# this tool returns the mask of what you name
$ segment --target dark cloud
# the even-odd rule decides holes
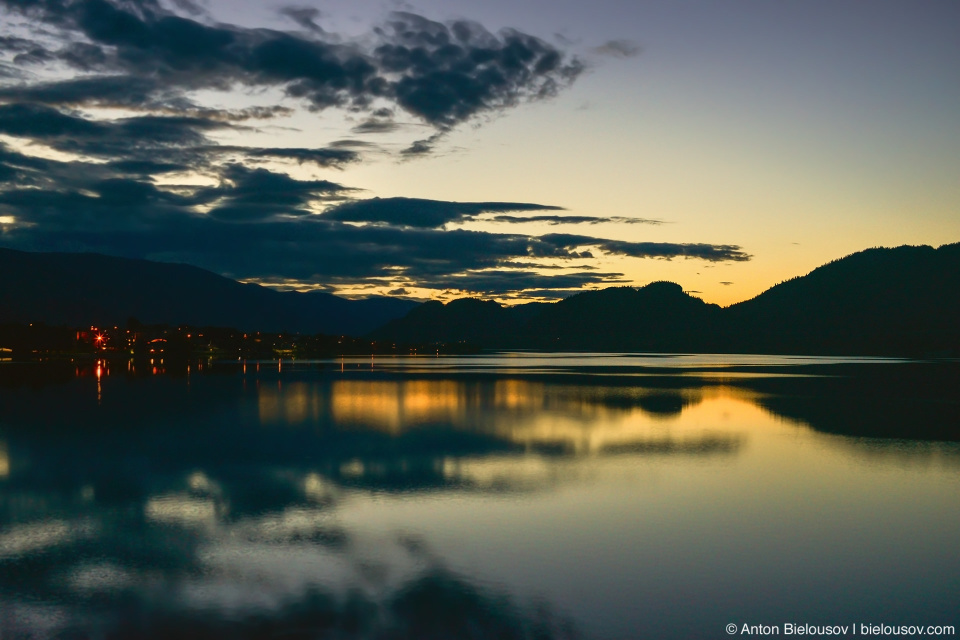
[[[630,40],[621,39],[611,40],[600,46],[593,49],[594,52],[601,55],[619,58],[627,58],[634,57],[642,53],[642,47],[638,44]]]
[[[597,267],[587,264],[566,265],[552,264],[545,264],[533,262],[527,262],[513,260],[502,262],[500,266],[512,269],[527,269],[550,270],[557,270],[573,268],[583,270],[596,270]]]
[[[43,140],[62,138],[73,139],[79,137],[83,138],[98,137],[107,133],[107,127],[81,117],[68,115],[50,107],[28,104],[0,104],[0,133],[16,137],[22,137]]]
[[[365,140],[343,139],[331,142],[328,146],[333,149],[379,149],[380,147],[375,143]]]
[[[133,159],[129,160],[118,160],[107,163],[106,167],[119,174],[138,176],[145,179],[151,178],[152,176],[178,172],[183,172],[189,169],[189,166],[173,162],[161,162],[144,159]]]
[[[263,220],[277,215],[298,216],[311,214],[308,204],[329,196],[342,194],[349,189],[340,185],[323,180],[303,181],[294,179],[285,174],[271,172],[265,169],[251,169],[238,165],[231,165],[221,174],[225,182],[218,188],[198,191],[209,199],[217,197],[216,205],[208,211],[208,215],[214,218],[233,221]]]
[[[564,216],[546,215],[524,216],[496,215],[488,218],[481,218],[485,221],[508,223],[545,222],[552,225],[561,224],[589,224],[612,223],[641,224],[658,225],[664,224],[663,220],[624,217]]]
[[[370,118],[355,126],[351,129],[351,133],[362,134],[376,133],[375,134],[392,132],[400,129],[402,125],[390,120],[386,120]]]
[[[240,278],[281,278],[328,284],[353,284],[373,278],[439,289],[453,287],[480,293],[521,292],[526,288],[574,288],[589,284],[620,282],[620,275],[588,271],[547,274],[503,268],[523,257],[569,259],[583,257],[575,248],[529,236],[460,230],[447,231],[375,225],[357,226],[312,215],[264,218],[238,225],[239,213],[257,210],[245,197],[248,192],[242,184],[223,187],[221,211],[230,215],[196,215],[186,205],[211,195],[173,194],[133,181],[110,185],[110,194],[104,186],[90,185],[99,189],[95,196],[76,192],[52,193],[33,189],[6,193],[0,200],[0,210],[34,225],[15,226],[2,237],[6,245],[35,250],[83,250],[119,255],[186,262]],[[696,255],[680,246],[657,245],[650,255]],[[593,238],[582,242],[602,245],[605,241]],[[295,208],[304,196],[298,195],[290,205]]]
[[[572,291],[578,290],[587,285],[601,285],[608,286],[629,281],[624,279],[622,273],[580,272],[544,275],[533,271],[499,270],[489,271],[468,271],[439,279],[421,278],[419,286],[440,287],[450,287],[461,290],[489,296],[500,296],[513,293],[556,289]]]
[[[0,79],[5,78],[20,78],[24,75],[22,70],[0,60]]]
[[[725,286],[729,286],[734,284],[733,282],[727,281],[721,281],[720,284]]]
[[[46,63],[54,59],[53,55],[45,49],[41,47],[36,47],[28,51],[16,55],[13,59],[14,65],[34,65]]]
[[[328,37],[315,23],[316,13],[309,9],[287,8],[283,13],[311,32],[307,34],[209,23],[168,12],[155,1],[124,2],[120,0],[0,0],[0,6],[61,30],[71,41],[59,51],[51,51],[16,40],[9,41],[8,48],[19,48],[20,54],[56,60],[86,70],[97,69],[114,77],[111,98],[119,103],[170,101],[172,94],[202,89],[229,89],[236,84],[252,87],[280,86],[288,96],[306,101],[313,110],[335,107],[368,111],[376,111],[375,101],[387,101],[443,131],[485,113],[496,113],[521,102],[551,97],[581,74],[582,65],[548,43],[519,31],[505,30],[496,35],[471,22],[438,23],[411,13],[396,13],[383,26],[375,29],[369,45]],[[122,95],[125,80],[132,95]],[[103,96],[91,95],[89,100],[104,100]]]
[[[699,243],[663,243],[618,241],[571,234],[549,234],[539,237],[544,246],[552,246],[558,250],[571,251],[577,247],[595,247],[608,254],[644,258],[659,258],[670,259],[678,257],[700,259],[713,262],[738,261],[748,261],[752,257],[735,245],[715,245]]]
[[[20,103],[0,104],[0,133],[46,144],[57,150],[75,154],[119,160],[123,159],[160,160],[176,157],[185,165],[198,163],[202,159],[198,148],[212,144],[207,134],[215,130],[230,128],[228,124],[214,119],[183,116],[159,116],[151,115],[111,120],[94,120],[69,111],[63,111],[44,105]]]
[[[164,106],[168,101],[163,99],[162,85],[155,79],[143,77],[135,77],[111,75],[86,77],[0,88],[0,99],[12,101],[64,106],[120,106],[141,109]],[[182,106],[193,106],[181,98]]]
[[[461,21],[446,25],[409,13],[397,13],[385,27],[376,31],[385,41],[373,52],[381,70],[402,75],[393,86],[393,97],[399,106],[442,129],[451,127],[480,113],[515,106],[520,100],[551,97],[581,74],[583,67],[577,60],[567,62],[559,50],[538,38],[512,30],[505,30],[495,36],[476,23]]]
[[[406,289],[402,287],[388,291],[388,295],[395,296],[405,296],[410,294]]]
[[[298,161],[299,164],[310,163],[320,167],[337,167],[360,160],[360,154],[343,146],[335,147],[331,146],[326,148],[262,148],[240,147],[216,147],[208,150],[213,153],[220,153],[235,152],[250,158],[272,158]]]
[[[285,7],[280,10],[281,15],[288,17],[301,27],[309,31],[322,34],[325,31],[316,23],[322,13],[318,9],[310,7]]]
[[[436,134],[428,138],[415,141],[406,148],[401,151],[402,155],[407,158],[414,158],[427,155],[433,152],[435,145],[441,138],[443,134]]]
[[[340,199],[352,189],[324,180],[296,180],[285,174],[233,164],[220,167],[217,186],[156,186],[149,178],[158,173],[183,170],[179,164],[130,160],[99,164],[71,162],[67,163],[30,157],[5,147],[0,147],[0,175],[13,172],[17,178],[0,191],[0,210],[22,222],[40,226],[34,230],[34,236],[76,232],[92,225],[94,230],[108,232],[112,230],[162,232],[165,225],[175,225],[203,217],[237,221],[263,220],[276,216],[309,215],[311,203]]]
[[[608,217],[551,215],[518,216],[501,214],[493,215],[500,211],[522,211],[563,210],[563,207],[525,203],[507,203],[503,202],[469,203],[406,198],[374,198],[365,200],[349,202],[325,214],[332,219],[357,222],[379,222],[412,227],[439,228],[449,223],[479,221],[518,224],[542,222],[552,225],[563,224],[584,224],[617,223],[658,225],[665,223],[660,220],[612,216]]]
[[[0,36],[0,52],[21,53],[29,51],[38,45],[32,40],[16,36]]]
[[[74,69],[84,72],[102,71],[107,69],[110,59],[108,50],[93,44],[85,42],[72,42],[67,44],[57,52],[57,58]]]
[[[93,234],[102,229],[124,229],[134,232],[158,227],[191,203],[191,198],[158,188],[145,181],[120,178],[94,178],[87,181],[83,190],[57,191],[34,188],[7,189],[0,192],[0,211],[11,214],[18,222],[36,226],[25,228],[29,235],[43,242],[56,237],[55,244],[62,244],[61,251],[83,243],[68,237],[75,228]],[[16,243],[18,226],[13,234],[4,241]]]
[[[324,217],[333,220],[356,222],[383,223],[400,226],[424,228],[439,228],[450,222],[462,221],[483,213],[491,213],[509,211],[561,210],[561,207],[528,203],[482,202],[455,202],[408,198],[374,198],[349,202],[325,212]]]
[[[45,143],[58,150],[88,156],[112,158],[116,167],[120,161],[137,162],[144,168],[160,161],[167,167],[164,171],[200,169],[229,154],[249,159],[266,158],[292,160],[298,163],[311,163],[321,167],[338,167],[360,160],[359,152],[346,148],[270,148],[215,145],[208,136],[210,132],[235,128],[228,120],[244,117],[258,117],[255,111],[205,113],[205,117],[191,116],[143,116],[113,120],[93,120],[73,112],[60,110],[43,104],[12,103],[0,105],[0,133]]]

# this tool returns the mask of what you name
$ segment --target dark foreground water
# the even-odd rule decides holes
[[[958,363],[730,356],[506,355],[492,357],[368,359],[322,362],[198,363],[169,370],[158,363],[0,363],[0,638],[723,638],[729,625],[768,625],[784,636],[791,625],[846,625],[848,636],[868,625],[960,626],[960,370]]]

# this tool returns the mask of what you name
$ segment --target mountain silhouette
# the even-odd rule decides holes
[[[960,342],[957,326],[960,314],[960,243],[933,248],[928,246],[908,246],[868,249],[821,266],[805,276],[792,279],[774,286],[758,296],[725,309],[727,333],[722,341],[733,350],[746,347],[761,351],[864,354],[887,353],[959,352]]]
[[[582,349],[601,351],[621,350],[666,351],[700,351],[707,347],[720,319],[721,308],[685,293],[680,285],[663,281],[652,283],[638,289],[630,287],[617,287],[577,294],[544,309],[522,332],[528,342],[541,348]]]
[[[580,293],[553,304],[534,303],[512,307],[504,307],[495,302],[475,299],[460,299],[449,303],[429,302],[369,335],[373,338],[401,343],[448,342],[465,342],[490,348],[531,348],[553,350],[696,350],[707,345],[720,318],[721,308],[684,293],[680,286],[670,282],[655,282],[641,288],[617,287]]]
[[[419,306],[418,302],[389,298],[349,300],[324,292],[282,292],[254,284],[241,283],[193,266],[105,256],[97,254],[29,253],[0,248],[0,323],[44,322],[51,325],[124,325],[131,316],[146,324],[159,324],[234,327],[245,331],[292,332],[361,335]]]
[[[506,307],[494,301],[485,301],[473,298],[456,299],[446,304],[435,301],[427,302],[409,312],[405,317],[393,320],[367,336],[373,339],[409,344],[440,343],[468,343],[473,345],[497,347],[520,346],[525,342],[520,332],[532,318],[537,316],[549,304],[535,303]]]
[[[563,350],[682,352],[735,352],[886,355],[936,355],[960,353],[960,333],[957,328],[960,309],[960,243],[934,248],[928,246],[868,249],[819,267],[809,274],[775,286],[753,299],[723,309],[686,293],[675,283],[655,282],[641,288],[619,287],[581,293],[555,303],[508,308],[489,301],[459,300],[444,305],[430,302],[371,334],[376,338],[401,342],[467,341],[481,347]]]
[[[803,276],[778,284],[754,298],[723,309],[684,292],[679,284],[658,281],[639,288],[619,287],[583,292],[552,304],[532,303],[507,307],[490,300],[460,299],[445,304],[382,298],[351,301],[323,292],[280,292],[254,284],[243,284],[195,267],[86,254],[27,253],[0,248],[0,323],[42,322],[58,325],[121,325],[133,316],[142,322],[235,327],[244,330],[342,334],[411,345],[465,343],[478,348],[603,351],[788,353],[866,355],[960,355],[960,295],[960,243],[933,248],[925,245],[867,249],[824,265]]]

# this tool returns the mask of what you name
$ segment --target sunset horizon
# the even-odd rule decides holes
[[[42,1],[6,1],[0,58],[0,246],[24,250],[83,251],[192,264],[235,279],[283,288],[319,289],[351,297],[381,295],[444,300],[475,296],[507,303],[556,300],[582,290],[669,280],[709,302],[727,306],[840,257],[875,246],[942,245],[960,240],[958,172],[960,48],[949,27],[959,19],[954,4],[832,3],[829,13],[803,2],[623,6],[612,2],[591,7],[423,2],[401,8],[371,2],[293,9],[285,3]]]

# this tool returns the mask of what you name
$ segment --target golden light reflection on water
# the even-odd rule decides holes
[[[0,479],[8,478],[10,474],[10,460],[6,441],[0,440]]]
[[[275,387],[266,386],[259,388],[258,399],[259,420],[263,423],[277,423],[298,424],[310,420],[318,420],[322,414],[326,412],[330,398],[314,385],[301,382],[294,382],[283,385],[279,384]]]
[[[469,406],[476,404],[475,399],[469,397],[465,385],[452,381],[421,381],[400,382],[384,381],[369,382],[339,381],[333,385],[331,407],[332,417],[338,422],[346,424],[363,424],[388,432],[395,433],[421,424],[433,422],[455,422]]]
[[[223,509],[215,500],[208,498],[199,498],[187,495],[177,494],[166,494],[152,497],[148,499],[144,507],[144,514],[147,519],[154,522],[164,524],[174,524],[189,528],[202,528],[211,529],[215,527],[223,514]]]
[[[326,386],[301,382],[261,387],[258,397],[259,419],[264,424],[304,425],[326,418],[342,428],[358,428],[376,430],[395,435],[428,425],[482,432],[530,448],[549,448],[580,454],[639,451],[656,452],[704,451],[735,447],[746,426],[771,422],[771,415],[755,403],[757,394],[725,385],[693,389],[649,389],[637,387],[595,387],[548,385],[539,382],[511,379],[494,381],[410,380],[336,381]],[[349,465],[342,470],[347,476],[362,473]]]
[[[665,393],[635,390],[638,395],[623,397],[584,397],[574,388],[560,388],[558,394],[542,402],[543,408],[521,421],[501,421],[495,428],[497,435],[532,447],[545,445],[559,447],[581,454],[625,452],[665,452],[700,451],[733,447],[740,438],[745,426],[769,421],[769,416],[738,389],[722,388]],[[657,402],[667,399],[669,409],[665,411]]]

